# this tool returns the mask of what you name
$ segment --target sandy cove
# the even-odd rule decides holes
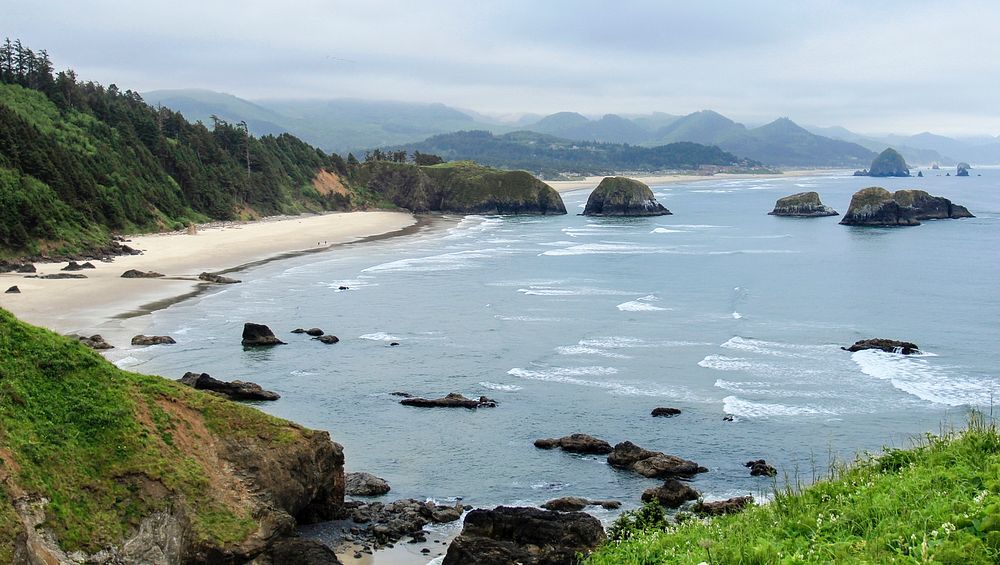
[[[257,263],[362,240],[407,233],[418,228],[418,220],[409,212],[368,211],[270,218],[260,221],[201,226],[195,234],[177,233],[134,236],[127,245],[144,251],[141,255],[116,257],[113,262],[90,261],[97,268],[80,271],[87,279],[44,280],[13,273],[0,275],[2,290],[17,284],[21,294],[0,294],[0,305],[24,321],[62,333],[88,335],[100,333],[116,346],[126,346],[133,335],[141,332],[144,323],[129,322],[128,318],[144,314],[196,293],[210,285],[198,280],[199,273],[235,271]],[[130,269],[163,273],[166,277],[145,279],[123,279],[120,274]],[[40,275],[58,273],[67,263],[35,263]]]
[[[845,171],[838,169],[805,169],[787,171],[782,173],[770,174],[721,173],[712,175],[684,174],[676,174],[649,176],[639,176],[623,175],[643,182],[650,186],[701,181],[753,179],[788,178],[810,176],[842,172]],[[560,193],[578,190],[595,188],[605,176],[591,176],[580,180],[560,181],[546,181],[546,183]]]

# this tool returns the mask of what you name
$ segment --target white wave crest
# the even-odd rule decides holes
[[[723,371],[750,371],[753,367],[753,363],[746,359],[728,357],[720,355],[708,355],[697,364],[702,367]]]
[[[667,308],[659,307],[640,300],[635,300],[616,305],[620,311],[635,312],[662,311],[668,310]]]
[[[725,413],[744,418],[766,418],[788,416],[819,415],[836,415],[836,412],[822,408],[810,406],[796,406],[774,403],[765,403],[749,401],[735,396],[728,396],[723,399]]]
[[[481,381],[479,385],[491,390],[499,391],[504,392],[514,392],[518,391],[523,390],[523,386],[506,384],[495,383],[487,381]]]
[[[890,382],[894,388],[929,402],[951,406],[974,405],[988,405],[1000,388],[994,379],[976,379],[961,375],[957,375],[947,368],[933,365],[927,359],[888,353],[877,350],[864,350],[852,353],[852,359],[859,367],[864,374]]]
[[[594,355],[609,358],[626,359],[631,358],[630,356],[594,347],[590,347],[582,345],[574,345],[572,346],[560,346],[555,349],[558,354],[563,355]]]
[[[360,339],[376,341],[391,341],[398,340],[399,338],[390,334],[383,332],[376,332],[374,333],[364,334],[358,337]]]

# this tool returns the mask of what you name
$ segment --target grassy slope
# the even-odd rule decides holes
[[[172,504],[184,504],[198,538],[222,544],[243,539],[257,527],[249,511],[213,483],[215,475],[208,446],[217,437],[251,437],[276,444],[284,444],[311,432],[250,408],[190,389],[159,377],[144,376],[119,370],[94,352],[72,340],[20,322],[0,308],[0,563],[10,562],[12,542],[22,527],[11,502],[24,496],[48,498],[45,526],[54,532],[64,550],[94,550],[119,542],[148,514]]]
[[[968,430],[939,437],[928,436],[920,446],[910,450],[891,449],[879,457],[870,456],[835,472],[831,480],[821,481],[797,493],[787,490],[777,492],[773,501],[740,514],[711,519],[690,519],[666,527],[628,530],[630,538],[608,544],[588,560],[588,565],[674,563],[955,563],[997,563],[1000,558],[1000,435],[995,424],[985,424],[982,417],[974,414]]]

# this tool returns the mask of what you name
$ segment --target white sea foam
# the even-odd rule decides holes
[[[823,408],[811,406],[797,406],[774,403],[766,403],[749,401],[735,396],[728,396],[723,399],[725,413],[744,418],[765,418],[789,416],[818,415],[836,415],[836,412]]]
[[[291,371],[289,375],[301,377],[304,376],[311,376],[317,374],[314,372],[312,372],[305,370],[296,369]]]
[[[490,259],[498,256],[517,254],[519,250],[504,248],[488,248],[484,249],[459,251],[429,256],[392,261],[366,268],[362,272],[372,273],[385,272],[428,272],[461,270],[473,267],[480,264],[480,260]]]
[[[131,356],[127,356],[114,362],[113,364],[120,368],[132,366],[142,363],[138,358]]]
[[[515,368],[508,371],[510,375],[525,379],[604,389],[610,394],[628,396],[647,396],[656,397],[665,396],[689,400],[693,400],[691,393],[687,390],[679,387],[651,386],[614,381],[609,381],[579,378],[588,376],[592,377],[613,375],[618,373],[617,369],[610,367],[591,366],[593,367],[577,367],[571,368],[557,367],[545,369],[531,369]]]
[[[837,346],[823,345],[806,345],[775,342],[735,336],[721,344],[722,348],[744,351],[762,355],[786,358],[813,358],[820,354],[834,350]],[[734,312],[734,317],[738,314]]]
[[[390,334],[383,332],[376,332],[374,333],[364,334],[358,337],[361,339],[376,341],[391,341],[398,340],[399,338]]]
[[[503,384],[484,381],[478,383],[485,388],[492,390],[503,392],[514,392],[518,391],[523,390],[523,387],[518,385]]]
[[[732,318],[738,320],[743,318],[742,314],[741,314],[738,312],[734,311],[733,313],[732,311]]]
[[[712,345],[711,343],[701,342],[667,340],[659,341],[646,341],[638,338],[623,336],[609,336],[581,340],[577,343],[582,346],[609,349],[674,347],[703,346]]]
[[[632,357],[622,354],[595,347],[590,347],[582,345],[573,345],[571,346],[560,346],[555,349],[558,354],[563,355],[594,355],[609,358],[627,359]]]
[[[602,254],[625,254],[629,255],[667,253],[671,252],[672,248],[662,247],[643,246],[630,244],[620,244],[593,243],[589,244],[583,244],[561,249],[553,249],[542,253],[542,255],[551,256],[568,256]]]
[[[993,379],[977,379],[955,373],[950,368],[936,366],[924,358],[887,353],[877,350],[864,350],[853,353],[851,357],[864,374],[890,382],[894,388],[929,402],[951,406],[974,405],[987,405],[1000,389],[1000,383]]]
[[[658,227],[653,229],[650,233],[656,234],[677,233],[687,233],[683,230],[671,229],[662,227]]]
[[[616,374],[619,372],[617,368],[598,366],[588,366],[584,367],[556,367],[545,369],[531,369],[515,368],[508,371],[508,374],[522,378],[536,380],[552,380],[557,381],[564,377],[589,376],[603,376]]]
[[[665,311],[668,308],[659,307],[649,303],[650,302],[639,300],[631,301],[616,305],[620,311],[631,312]]]
[[[577,243],[570,241],[559,240],[561,241],[548,242],[536,243],[540,246],[553,247],[562,247],[574,245]]]
[[[701,367],[723,371],[749,371],[754,367],[753,363],[746,359],[742,358],[735,358],[719,355],[708,355],[697,363]]]
[[[520,288],[516,291],[528,296],[625,296],[637,294],[635,292],[587,287],[561,287],[545,285],[531,285],[527,288]]]
[[[562,318],[550,317],[526,316],[511,316],[495,315],[494,318],[503,321],[533,322],[559,322],[564,320]]]

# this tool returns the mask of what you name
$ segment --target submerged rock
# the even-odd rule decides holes
[[[900,190],[892,193],[880,187],[870,187],[858,191],[853,195],[849,209],[840,223],[844,225],[873,226],[912,226],[919,225],[921,220],[934,219],[963,218],[975,217],[964,207],[954,204],[946,198],[932,196],[922,190]]]
[[[387,481],[381,478],[366,472],[357,472],[355,473],[347,473],[346,478],[346,494],[352,496],[379,496],[390,492],[391,488]]]
[[[652,216],[669,215],[672,213],[657,202],[650,188],[642,182],[624,177],[606,177],[590,195],[583,213],[584,216]]]
[[[669,407],[657,407],[652,410],[651,415],[654,417],[672,417],[678,415],[682,413],[680,409]]]
[[[880,338],[873,338],[871,339],[859,340],[849,347],[842,347],[843,350],[853,352],[870,349],[876,349],[890,353],[898,353],[908,355],[915,353],[919,353],[919,348],[915,343],[896,340]]]
[[[124,272],[121,276],[121,278],[154,278],[163,277],[164,275],[160,273],[154,271],[150,271],[146,272],[133,269],[131,269]]]
[[[694,462],[660,452],[646,450],[628,441],[616,445],[607,458],[609,464],[614,467],[633,471],[650,478],[690,477],[698,473],[707,472],[707,469]]]
[[[205,373],[187,372],[178,382],[196,389],[218,393],[232,400],[248,400],[271,401],[279,399],[280,395],[274,392],[265,390],[256,383],[239,381],[239,380],[228,382],[218,380]]]
[[[767,214],[771,215],[795,217],[815,217],[834,216],[839,214],[829,206],[823,205],[817,192],[812,191],[799,193],[778,199],[773,210]]]
[[[561,448],[562,450],[573,453],[588,454],[606,454],[612,452],[612,447],[609,443],[605,441],[586,434],[576,433],[561,438],[539,439],[534,441],[534,446],[538,448],[545,449]]]
[[[605,541],[606,535],[599,521],[592,516],[581,512],[556,512],[524,507],[500,507],[491,510],[477,509],[472,511],[466,516],[462,533],[451,543],[442,565],[509,565],[515,563],[526,565],[577,565],[577,554],[587,555]]]
[[[218,284],[232,284],[241,283],[241,280],[235,279],[212,273],[204,272],[197,277],[201,280]]]
[[[686,502],[699,499],[700,495],[697,491],[685,483],[673,478],[666,480],[663,485],[646,489],[640,498],[644,502],[657,502],[661,505],[668,508],[677,508]]]
[[[175,344],[176,342],[171,336],[155,336],[137,335],[132,338],[131,344],[137,346],[146,346],[166,344]]]
[[[441,398],[433,399],[429,399],[418,397],[412,397],[401,399],[400,404],[408,406],[425,407],[442,407],[451,408],[458,407],[472,409],[485,407],[492,408],[497,406],[496,401],[483,396],[478,399],[470,399],[459,393],[452,392]]]
[[[245,323],[242,335],[242,346],[265,346],[285,344],[275,336],[269,327],[265,325],[252,323]]]
[[[760,476],[773,477],[777,475],[777,470],[771,465],[767,464],[765,460],[762,459],[758,460],[747,461],[744,466],[750,469],[750,476]]]
[[[99,333],[88,337],[84,336],[77,336],[79,341],[86,346],[96,350],[105,350],[115,348],[106,341]]]
[[[741,496],[719,501],[711,502],[700,502],[694,505],[691,509],[697,514],[708,516],[715,516],[740,512],[755,501],[752,496]]]

